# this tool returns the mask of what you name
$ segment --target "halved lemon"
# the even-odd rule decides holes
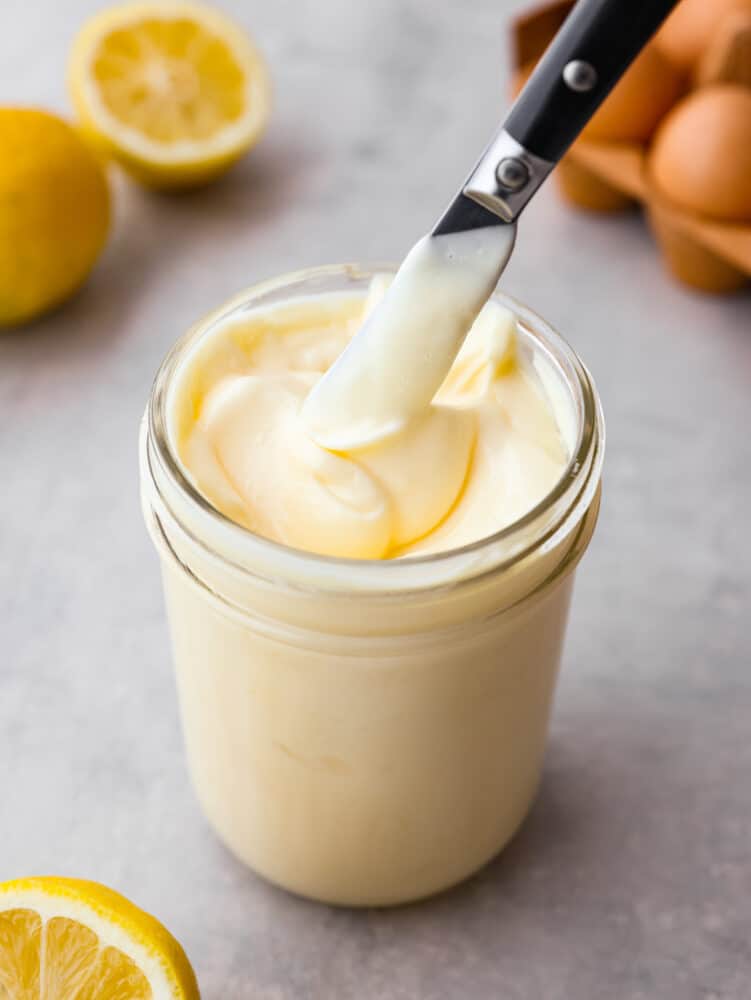
[[[69,69],[69,82],[72,99],[84,131],[96,145],[115,158],[137,179],[152,187],[177,188],[203,183],[223,172],[255,143],[266,124],[270,109],[270,82],[264,59],[243,30],[214,8],[187,0],[139,0],[101,11],[85,24],[73,44]]]
[[[0,998],[11,1000],[200,1000],[195,975],[181,946],[158,921],[115,892],[94,882],[41,876],[0,884]]]

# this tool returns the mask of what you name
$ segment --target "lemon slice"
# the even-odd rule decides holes
[[[96,144],[120,162],[133,176],[150,186],[165,188],[185,187],[204,182],[224,171],[255,143],[267,121],[270,108],[270,83],[264,60],[242,29],[214,8],[180,0],[142,0],[101,11],[83,26],[72,47],[69,74],[70,92],[83,129]]]
[[[195,975],[180,945],[159,922],[115,892],[95,883],[71,879],[44,877],[0,883],[0,998],[11,1000],[200,1000]]]

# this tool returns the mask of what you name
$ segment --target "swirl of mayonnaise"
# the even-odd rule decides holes
[[[311,389],[339,355],[386,287],[386,280],[377,279],[369,297],[334,294],[285,303],[225,323],[202,340],[183,367],[172,397],[171,427],[180,460],[200,491],[220,510],[254,532],[296,548],[339,557],[374,559],[452,548],[491,533],[525,513],[555,484],[565,465],[566,452],[551,404],[517,359],[514,318],[492,301],[481,311],[436,398],[391,435],[352,452],[328,450],[312,440],[300,413]],[[394,379],[409,377],[409,373],[394,371]]]

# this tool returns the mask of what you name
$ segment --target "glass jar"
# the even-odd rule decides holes
[[[540,774],[575,569],[590,540],[597,517],[605,431],[598,397],[590,376],[561,337],[531,311],[499,294],[495,299],[515,313],[520,327],[519,348],[535,375],[570,417],[571,462],[554,490],[521,520],[485,539],[450,552],[386,561],[341,560],[296,550],[255,535],[222,515],[193,487],[179,464],[169,430],[170,393],[177,373],[200,341],[228,318],[298,297],[346,291],[365,292],[376,269],[352,265],[319,268],[277,278],[249,289],[192,328],[173,348],[158,372],[142,426],[140,455],[142,499],[147,525],[160,555],[184,732],[193,784],[207,819],[230,849],[259,874],[291,891],[330,903],[365,906],[403,903],[443,890],[485,865],[515,833],[533,801]]]

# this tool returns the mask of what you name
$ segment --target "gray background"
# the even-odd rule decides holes
[[[542,794],[523,832],[499,860],[462,888],[431,902],[390,912],[344,912],[300,901],[264,885],[229,856],[205,826],[189,788],[181,745],[156,559],[142,525],[137,501],[136,430],[153,374],[166,349],[191,321],[243,286],[274,273],[325,262],[397,258],[429,226],[482,146],[506,103],[506,20],[521,4],[492,0],[226,0],[268,54],[276,86],[276,110],[265,141],[226,181],[207,191],[176,198],[156,197],[118,180],[116,227],[105,257],[85,291],[59,312],[27,330],[0,337],[1,447],[0,878],[49,872],[84,876],[108,882],[158,914],[183,941],[198,971],[205,1000],[320,998],[502,998],[506,1000],[743,1000],[751,995],[751,642],[749,638],[751,466],[751,296],[709,299],[671,283],[639,216],[608,219],[576,214],[545,189],[525,217],[505,288],[531,304],[565,333],[592,369],[602,393],[609,433],[601,524],[580,574]],[[68,42],[96,2],[11,2],[1,13],[2,99],[66,108],[63,77]]]

